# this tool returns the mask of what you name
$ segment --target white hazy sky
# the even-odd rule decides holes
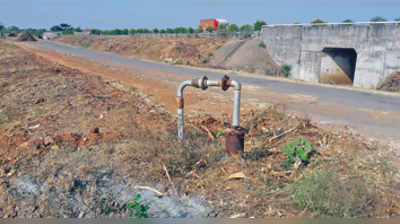
[[[309,22],[317,17],[329,22],[338,22],[348,18],[357,21],[367,21],[376,16],[381,16],[391,20],[400,17],[400,0],[267,0],[146,0],[15,0],[0,0],[0,23],[9,26],[14,25],[24,28],[48,28],[59,23],[67,23],[84,28],[99,28],[103,29],[120,28],[137,28],[141,27],[150,28],[161,28],[181,26],[190,27],[198,27],[200,19],[209,18],[223,18],[240,25],[248,23],[252,24],[255,20],[262,19],[271,24],[282,23]]]

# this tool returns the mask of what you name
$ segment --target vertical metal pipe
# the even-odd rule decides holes
[[[231,83],[231,87],[232,85],[235,89],[234,94],[234,105],[232,122],[232,126],[236,128],[239,127],[240,127],[239,116],[240,118],[240,110],[241,92],[241,86],[240,82],[236,81],[237,80],[232,80]]]
[[[184,104],[183,91],[186,86],[190,86],[192,82],[193,81],[188,80],[181,83],[177,91],[177,98],[178,108],[177,112],[178,116],[177,121],[178,119],[178,142],[181,143],[184,137]]]
[[[181,143],[183,139],[184,135],[184,110],[182,109],[178,109],[178,142]]]

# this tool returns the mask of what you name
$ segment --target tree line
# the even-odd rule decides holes
[[[146,34],[150,33],[159,34],[188,34],[201,33],[206,32],[213,33],[214,31],[213,27],[210,27],[205,30],[200,26],[196,28],[188,27],[182,27],[159,29],[160,28],[149,29],[145,28],[131,29],[115,29],[107,30],[95,29],[91,29],[90,33],[94,35],[123,35]],[[59,32],[65,35],[72,35],[77,32],[82,32],[82,29],[79,27],[73,27],[72,25],[65,23],[60,23],[62,24],[52,26],[49,30],[43,28],[41,29],[27,28],[29,29],[21,29],[15,26],[6,27],[0,23],[0,35],[5,34],[17,34],[23,31],[27,31],[36,36],[41,36],[45,32],[51,31],[54,32]],[[232,24],[226,25],[222,24],[218,26],[218,34],[223,35],[228,35],[231,33],[240,33],[245,36],[250,35],[254,31],[260,31],[263,25],[268,25],[264,20],[257,20],[253,25],[247,24],[240,26],[236,24]],[[370,22],[383,22],[388,21],[385,17],[377,16],[371,19]],[[323,20],[318,18],[310,22],[310,24],[322,24],[327,23]],[[342,20],[343,23],[354,23],[354,21],[350,19]],[[400,17],[393,20],[400,22]]]

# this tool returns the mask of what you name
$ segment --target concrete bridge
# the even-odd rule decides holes
[[[376,88],[387,76],[396,71],[400,71],[400,23],[392,22],[385,22],[381,23],[368,23],[307,25],[303,24],[297,25],[272,25],[264,26],[261,32],[261,38],[265,44],[267,49],[278,65],[290,65],[292,68],[291,73],[291,77],[302,80],[325,83],[350,84],[356,87],[367,88]]]

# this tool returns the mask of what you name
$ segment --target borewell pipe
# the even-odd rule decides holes
[[[230,80],[228,76],[224,76],[221,80],[217,81],[218,80],[209,80],[205,75],[201,78],[194,79],[192,80],[188,80],[181,83],[177,91],[178,115],[178,142],[182,142],[184,138],[184,103],[183,92],[186,86],[191,86],[196,88],[200,88],[205,91],[209,87],[221,87],[223,91],[228,90],[231,85],[234,89],[234,106],[233,111],[232,124],[233,128],[240,128],[239,116],[240,118],[240,108],[241,88],[241,83],[235,80]]]

